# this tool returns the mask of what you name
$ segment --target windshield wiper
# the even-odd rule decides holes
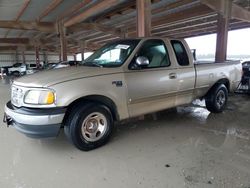
[[[102,69],[103,65],[101,65],[95,62],[86,62],[82,65],[91,66],[101,67]]]

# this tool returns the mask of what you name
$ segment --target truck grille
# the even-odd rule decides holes
[[[11,102],[13,105],[17,107],[21,107],[23,101],[24,93],[23,89],[20,88],[15,86],[12,86],[11,91]]]

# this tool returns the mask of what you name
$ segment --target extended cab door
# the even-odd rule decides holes
[[[128,108],[130,116],[136,116],[168,108],[174,106],[176,98],[177,86],[177,78],[175,65],[171,62],[167,47],[164,41],[159,39],[150,39],[143,42],[143,43],[130,63],[128,70],[125,74],[126,81],[128,90]],[[136,64],[136,58],[140,56],[146,57],[149,61],[149,65],[142,67],[138,67]]]
[[[194,93],[193,95],[195,84],[195,76],[196,78],[195,71],[193,62],[193,58],[191,56],[191,52],[184,40],[171,40],[172,50],[176,60],[178,70],[176,71],[177,73],[177,85],[178,89],[176,102],[176,106],[180,105],[185,104],[191,103],[194,98]]]

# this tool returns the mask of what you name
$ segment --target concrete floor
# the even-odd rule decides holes
[[[0,121],[0,188],[53,188],[84,187],[88,188],[97,187],[109,188],[114,187],[120,188],[137,187],[146,188],[150,187],[161,188],[174,188],[191,187],[204,188],[208,187],[229,188],[250,188],[250,96],[240,96],[231,96],[227,110],[221,114],[211,114],[198,103],[185,107],[180,107],[175,110],[169,110],[157,114],[157,120],[149,116],[143,121],[132,121],[128,123],[120,123],[112,140],[105,146],[89,152],[82,152],[78,150],[67,141],[63,133],[56,139],[46,140],[36,140],[28,138],[11,128],[8,128]],[[2,119],[4,105],[9,99],[9,85],[0,84],[0,119]]]

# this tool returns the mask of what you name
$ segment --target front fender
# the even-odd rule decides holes
[[[124,75],[119,73],[119,74],[106,75],[84,78],[68,81],[58,84],[57,84],[52,87],[56,92],[56,105],[61,107],[64,106],[69,106],[73,102],[81,98],[89,96],[97,95],[106,97],[110,99],[115,103],[120,119],[124,119],[128,118],[127,99],[127,89],[124,77]],[[121,87],[114,84],[114,81],[120,81],[123,83]]]

